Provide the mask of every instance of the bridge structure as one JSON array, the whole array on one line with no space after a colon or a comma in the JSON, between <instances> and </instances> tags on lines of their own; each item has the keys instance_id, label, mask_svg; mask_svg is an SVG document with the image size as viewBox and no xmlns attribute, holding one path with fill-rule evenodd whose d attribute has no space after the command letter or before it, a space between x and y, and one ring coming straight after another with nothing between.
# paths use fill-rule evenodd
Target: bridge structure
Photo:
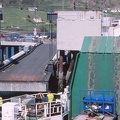
<instances>
[{"instance_id":1,"label":"bridge structure","mask_svg":"<svg viewBox=\"0 0 120 120\"><path fill-rule=\"evenodd\" d=\"M49 43L41 44L35 47L33 51L28 54L27 54L21 59L14 64L15 63L10 64L7 68L3 69L1 69L0 74L0 91L4 91L21 92L25 92L23 91L30 92L44 92L48 91L49 87L49 80L52 73L53 72L46 72L44 71L46 67L49 63L52 58L56 52L56 42L47 42ZM9 45L8 44L3 42L1 45L1 48L8 46L18 47L18 46L26 44L30 44L31 43L27 43L13 42L13 44L9 43ZM32 44L34 44L33 42Z\"/></svg>"}]
</instances>

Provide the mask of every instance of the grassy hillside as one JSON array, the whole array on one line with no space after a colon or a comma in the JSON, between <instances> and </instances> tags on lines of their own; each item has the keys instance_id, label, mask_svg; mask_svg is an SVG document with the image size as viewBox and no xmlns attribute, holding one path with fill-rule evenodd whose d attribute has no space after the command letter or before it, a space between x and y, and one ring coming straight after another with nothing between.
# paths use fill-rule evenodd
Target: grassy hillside
<instances>
[{"instance_id":1,"label":"grassy hillside","mask_svg":"<svg viewBox=\"0 0 120 120\"><path fill-rule=\"evenodd\" d=\"M18 28L18 30L20 29L29 30L33 30L35 24L26 20L27 17L30 16L30 18L32 21L35 16L35 12L31 12L25 9L21 10L15 7L5 7L2 9L3 17L3 22L1 22L1 29L8 30L12 30L13 28L15 29L16 27L16 31ZM36 17L41 17L43 20L44 21L46 22L46 16L47 18L46 13L47 12L41 11L37 11L36 13ZM42 24L38 24L39 29L41 25L42 26L44 25Z\"/></svg>"},{"instance_id":2,"label":"grassy hillside","mask_svg":"<svg viewBox=\"0 0 120 120\"><path fill-rule=\"evenodd\" d=\"M37 7L36 17L40 17L42 18L44 22L40 24L37 24L37 27L39 31L49 31L49 25L45 23L49 21L46 20L47 16L47 12L51 10L56 11L66 10L65 11L73 10L73 0L40 0L43 1L39 4L14 4L4 5L3 9L2 7L3 17L4 18L3 21L5 22L2 22L1 27L2 30L23 30L32 31L34 29L34 25L36 25L32 22L27 21L29 20L25 20L28 18L29 15L31 21L32 21L35 16L35 12L31 12L26 9L29 7ZM76 10L85 10L100 9L100 6L103 9L109 8L113 8L118 7L120 6L120 1L118 0L75 0L76 4ZM118 12L116 16L119 17L120 15ZM12 25L13 27L13 28L11 27Z\"/></svg>"}]
</instances>

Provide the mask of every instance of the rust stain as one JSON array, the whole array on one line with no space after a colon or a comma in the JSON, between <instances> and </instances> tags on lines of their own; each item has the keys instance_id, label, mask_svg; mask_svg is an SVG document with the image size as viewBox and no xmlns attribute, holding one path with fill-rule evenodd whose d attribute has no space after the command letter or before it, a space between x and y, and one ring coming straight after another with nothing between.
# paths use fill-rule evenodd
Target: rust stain
<instances>
[{"instance_id":1,"label":"rust stain","mask_svg":"<svg viewBox=\"0 0 120 120\"><path fill-rule=\"evenodd\" d=\"M120 40L117 40L117 46L115 47L119 48L120 46Z\"/></svg>"},{"instance_id":2,"label":"rust stain","mask_svg":"<svg viewBox=\"0 0 120 120\"><path fill-rule=\"evenodd\" d=\"M91 89L93 87L94 81L93 82L94 78L94 72L92 70L90 73L90 80L89 85Z\"/></svg>"},{"instance_id":3,"label":"rust stain","mask_svg":"<svg viewBox=\"0 0 120 120\"><path fill-rule=\"evenodd\" d=\"M27 81L25 80L33 81L37 80L37 76L35 75L28 75L30 76L24 75L16 75L12 74L10 75L3 80L14 81Z\"/></svg>"},{"instance_id":4,"label":"rust stain","mask_svg":"<svg viewBox=\"0 0 120 120\"><path fill-rule=\"evenodd\" d=\"M94 80L95 76L94 71L95 67L94 69L95 65L94 66L95 62L94 64L94 59L93 55L90 55L88 58L89 63L88 61L89 66L88 64L89 70L89 74L88 72L89 76L88 82L88 86L90 89L94 89Z\"/></svg>"},{"instance_id":5,"label":"rust stain","mask_svg":"<svg viewBox=\"0 0 120 120\"><path fill-rule=\"evenodd\" d=\"M99 18L99 14L97 10L96 13L96 18Z\"/></svg>"},{"instance_id":6,"label":"rust stain","mask_svg":"<svg viewBox=\"0 0 120 120\"><path fill-rule=\"evenodd\" d=\"M115 60L116 64L119 60L117 57Z\"/></svg>"},{"instance_id":7,"label":"rust stain","mask_svg":"<svg viewBox=\"0 0 120 120\"><path fill-rule=\"evenodd\" d=\"M97 41L95 40L94 39L92 45L95 46L97 45Z\"/></svg>"},{"instance_id":8,"label":"rust stain","mask_svg":"<svg viewBox=\"0 0 120 120\"><path fill-rule=\"evenodd\" d=\"M120 60L119 62L120 58L120 54L119 54L115 56L114 63L114 86L116 90L116 96L117 108L119 108L120 106L120 102L119 104L120 98L120 76L119 78L120 74L120 71L119 73L120 69ZM119 41L115 42L118 44L115 46L119 47L120 46L120 42ZM117 113L120 114L120 110L118 110Z\"/></svg>"}]
</instances>

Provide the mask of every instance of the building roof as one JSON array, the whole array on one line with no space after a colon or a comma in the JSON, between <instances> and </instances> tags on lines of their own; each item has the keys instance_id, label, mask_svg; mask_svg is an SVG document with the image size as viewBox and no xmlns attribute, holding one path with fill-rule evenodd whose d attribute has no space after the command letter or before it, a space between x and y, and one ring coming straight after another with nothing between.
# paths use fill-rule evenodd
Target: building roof
<instances>
[{"instance_id":1,"label":"building roof","mask_svg":"<svg viewBox=\"0 0 120 120\"><path fill-rule=\"evenodd\" d=\"M39 46L34 50L34 51L24 58L22 60L18 61L18 64L14 64L9 67L0 73L0 91L19 91L38 91L45 92L47 91L49 86L48 87L50 77L52 73L53 72L47 71L49 72L45 72L46 65L48 64L53 55L56 51L56 45L54 44L43 44Z\"/></svg>"},{"instance_id":2,"label":"building roof","mask_svg":"<svg viewBox=\"0 0 120 120\"><path fill-rule=\"evenodd\" d=\"M18 64L14 64L5 70L6 71L0 72L0 81L17 81L21 82L26 81L43 81L44 73L43 75L45 67L48 63L49 61L49 57L52 56L48 54L50 54L49 47L49 45L48 44L44 44L39 46L33 51L33 52L26 57L19 61ZM51 53L51 55L53 51L54 52L53 50Z\"/></svg>"},{"instance_id":3,"label":"building roof","mask_svg":"<svg viewBox=\"0 0 120 120\"><path fill-rule=\"evenodd\" d=\"M106 36L97 36L95 37L85 37L84 40L82 47L81 52L98 53L120 53L120 37Z\"/></svg>"}]
</instances>

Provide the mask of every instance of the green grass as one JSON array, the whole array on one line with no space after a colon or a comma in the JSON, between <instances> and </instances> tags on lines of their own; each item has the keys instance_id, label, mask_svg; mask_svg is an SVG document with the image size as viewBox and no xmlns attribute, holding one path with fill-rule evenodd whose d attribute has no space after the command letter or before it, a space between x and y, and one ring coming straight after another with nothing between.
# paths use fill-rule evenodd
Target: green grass
<instances>
[{"instance_id":1,"label":"green grass","mask_svg":"<svg viewBox=\"0 0 120 120\"><path fill-rule=\"evenodd\" d=\"M10 30L8 29L13 30L9 27L11 26L15 27L19 27L21 29L28 30L32 30L34 29L34 25L36 25L32 23L27 21L26 19L29 14L31 21L35 16L35 12L31 12L25 9L21 10L19 8L13 7L5 7L7 8L2 8L3 18L3 22L1 22L1 29L8 30L6 29ZM47 16L47 12L41 11L37 11L36 13L36 17L41 17L45 23L47 20L46 21ZM39 28L44 25L43 24L42 22L42 24L38 24L37 28L38 27Z\"/></svg>"},{"instance_id":2,"label":"green grass","mask_svg":"<svg viewBox=\"0 0 120 120\"><path fill-rule=\"evenodd\" d=\"M28 15L30 16L30 21L33 21L33 19L35 16L35 12L31 12L26 9L30 6L31 7L36 7L32 5L31 6L25 5L15 5L13 6L4 7L2 8L3 16L3 21L5 21L1 23L1 29L4 30L11 30L9 31L16 30L14 31L18 30L33 31L35 24L31 22L25 19L29 16ZM45 25L46 22L48 22L47 19L47 12L51 10L55 11L59 11L62 10L62 1L52 0L53 1L46 0L44 1L39 5L37 5L35 6L39 9L38 10L36 13L36 17L40 17L42 18L44 22L39 24L37 24L37 28L40 32L42 30L43 32L46 28L46 31L49 31L49 29L48 25ZM72 10L69 5L71 4L66 1L64 1L64 10ZM54 23L53 29L56 30L55 27ZM12 26L13 26L13 28L9 27ZM19 29L17 28L15 27L19 27ZM21 9L22 7L22 11Z\"/></svg>"},{"instance_id":3,"label":"green grass","mask_svg":"<svg viewBox=\"0 0 120 120\"><path fill-rule=\"evenodd\" d=\"M30 18L30 21L33 21L33 19L35 16L35 12L31 12L27 10L28 6L26 5L14 5L16 6L12 6L4 7L2 8L3 16L3 22L1 22L1 29L4 30L8 30L13 31L13 30L17 31L15 30L33 31L35 24L26 20L29 14ZM47 13L49 10L60 11L62 10L62 2L61 0L57 1L59 0L55 0L49 1L51 0L45 0L45 1L40 4L41 5L37 5L35 6L39 9L38 10L36 13L36 17L41 17L43 19L43 23L37 24L37 30L39 30L39 32L48 31L49 31L49 26L44 24L47 22L48 22L47 19ZM72 11L73 9L72 1L69 2L64 0L64 10L67 11ZM76 7L76 11L78 10L82 10L86 8L78 6ZM120 14L115 14L111 13L111 16L118 16L116 17L120 16ZM56 30L56 26L54 24L53 29ZM32 5L31 5L30 7L36 7ZM10 28L10 26L13 26L13 28ZM17 28L14 27L19 27L19 29ZM75 0L77 1L79 0ZM22 11L21 9L22 7Z\"/></svg>"},{"instance_id":4,"label":"green grass","mask_svg":"<svg viewBox=\"0 0 120 120\"><path fill-rule=\"evenodd\" d=\"M1 29L6 30L23 30L32 31L34 28L34 24L32 22L28 22L26 19L29 14L31 20L29 21L32 21L35 16L35 12L31 12L26 9L30 6L24 5L13 5L15 6L10 6L2 8L3 14L3 21L1 25ZM58 1L54 0L53 1L45 0L45 1L40 4L41 5L37 5L35 6L39 9L38 10L36 13L36 17L41 17L43 19L44 23L37 24L37 28L38 30L45 29L49 30L48 27L44 28L46 22L49 22L45 19L47 19L47 13L49 10L58 11L62 10L62 1ZM65 10L68 8L70 9L67 2L65 0L64 2L64 6ZM14 28L10 28L10 26L13 26ZM18 29L14 27L18 27L21 29ZM36 7L31 5L30 7ZM22 7L22 11L21 9Z\"/></svg>"}]
</instances>

